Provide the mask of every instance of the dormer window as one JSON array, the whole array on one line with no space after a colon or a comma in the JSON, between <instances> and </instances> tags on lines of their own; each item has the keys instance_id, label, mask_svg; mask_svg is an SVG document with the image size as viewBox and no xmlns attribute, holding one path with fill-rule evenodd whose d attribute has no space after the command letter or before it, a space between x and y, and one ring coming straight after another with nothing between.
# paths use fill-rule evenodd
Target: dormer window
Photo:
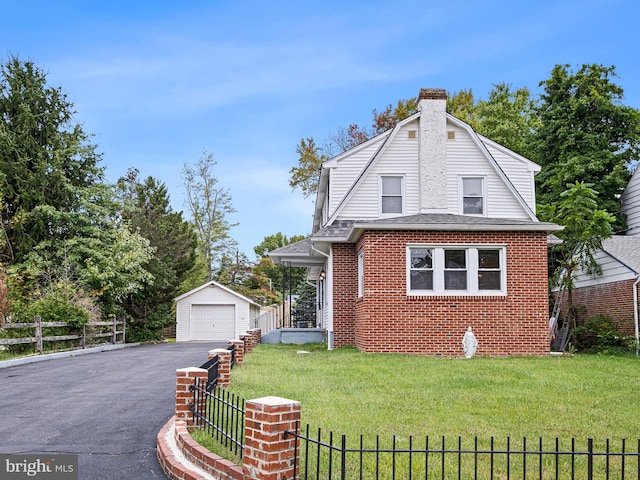
<instances>
[{"instance_id":1,"label":"dormer window","mask_svg":"<svg viewBox=\"0 0 640 480\"><path fill-rule=\"evenodd\" d=\"M462 213L466 215L485 215L486 211L485 190L485 181L484 177L462 177L460 180L461 201Z\"/></svg>"},{"instance_id":2,"label":"dormer window","mask_svg":"<svg viewBox=\"0 0 640 480\"><path fill-rule=\"evenodd\" d=\"M383 215L393 214L403 214L403 176L380 176L380 189L381 193L380 204L380 210Z\"/></svg>"}]
</instances>

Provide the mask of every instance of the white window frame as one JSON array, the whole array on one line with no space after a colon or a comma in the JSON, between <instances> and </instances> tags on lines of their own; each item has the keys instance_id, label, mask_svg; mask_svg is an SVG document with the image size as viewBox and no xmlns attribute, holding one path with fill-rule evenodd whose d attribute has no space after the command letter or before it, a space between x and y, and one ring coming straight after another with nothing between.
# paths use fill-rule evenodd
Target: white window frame
<instances>
[{"instance_id":1,"label":"white window frame","mask_svg":"<svg viewBox=\"0 0 640 480\"><path fill-rule=\"evenodd\" d=\"M364 249L360 249L357 256L358 274L358 297L362 297L364 293Z\"/></svg>"},{"instance_id":2,"label":"white window frame","mask_svg":"<svg viewBox=\"0 0 640 480\"><path fill-rule=\"evenodd\" d=\"M464 175L458 177L458 203L459 213L463 215L486 217L487 215L487 179L485 175ZM481 196L482 202L482 213L478 214L464 213L464 180L475 180L473 179L481 180L482 184L482 192Z\"/></svg>"},{"instance_id":3,"label":"white window frame","mask_svg":"<svg viewBox=\"0 0 640 480\"><path fill-rule=\"evenodd\" d=\"M507 273L506 260L507 250L505 245L485 244L477 245L461 244L406 244L406 291L408 296L507 296ZM411 290L411 250L417 248L433 250L433 290ZM445 290L444 274L445 270L445 250L465 250L466 254L467 289L463 290ZM499 269L486 269L490 271L500 271L500 290L479 290L478 274L482 270L479 266L479 250L499 250Z\"/></svg>"},{"instance_id":4,"label":"white window frame","mask_svg":"<svg viewBox=\"0 0 640 480\"><path fill-rule=\"evenodd\" d=\"M379 190L378 201L378 207L380 216L391 217L404 214L405 210L405 175L399 174L384 174L379 176L378 185L379 183L378 192ZM383 213L382 203L383 195L383 178L399 178L401 185L401 212Z\"/></svg>"}]
</instances>

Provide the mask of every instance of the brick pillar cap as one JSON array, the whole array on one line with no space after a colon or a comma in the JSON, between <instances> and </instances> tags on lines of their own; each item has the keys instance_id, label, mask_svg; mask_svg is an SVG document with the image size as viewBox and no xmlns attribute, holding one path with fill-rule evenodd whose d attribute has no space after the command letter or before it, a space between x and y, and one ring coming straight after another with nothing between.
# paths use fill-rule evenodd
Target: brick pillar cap
<instances>
[{"instance_id":1,"label":"brick pillar cap","mask_svg":"<svg viewBox=\"0 0 640 480\"><path fill-rule=\"evenodd\" d=\"M208 372L206 371L208 370L197 367L188 367L186 368L176 369L176 372L187 373L195 373Z\"/></svg>"},{"instance_id":2,"label":"brick pillar cap","mask_svg":"<svg viewBox=\"0 0 640 480\"><path fill-rule=\"evenodd\" d=\"M208 354L218 354L225 353L229 353L231 352L227 349L221 348L218 348L208 351Z\"/></svg>"},{"instance_id":3,"label":"brick pillar cap","mask_svg":"<svg viewBox=\"0 0 640 480\"><path fill-rule=\"evenodd\" d=\"M248 402L260 404L268 406L274 406L295 405L300 405L300 402L279 397L275 396L267 396L259 398L250 400Z\"/></svg>"}]
</instances>

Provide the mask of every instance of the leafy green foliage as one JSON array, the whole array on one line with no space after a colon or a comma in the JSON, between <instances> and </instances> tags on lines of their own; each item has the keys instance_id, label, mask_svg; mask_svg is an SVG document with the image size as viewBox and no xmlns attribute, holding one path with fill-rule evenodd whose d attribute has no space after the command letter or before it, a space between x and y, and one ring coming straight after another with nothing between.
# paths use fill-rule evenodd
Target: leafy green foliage
<instances>
[{"instance_id":1,"label":"leafy green foliage","mask_svg":"<svg viewBox=\"0 0 640 480\"><path fill-rule=\"evenodd\" d=\"M152 177L147 177L144 181L140 181L137 170L130 169L128 175L118 180L118 193L122 207L122 216L127 222L131 229L146 240L153 252L144 268L153 278L152 282L145 280L140 289L127 295L123 303L123 308L128 317L129 332L128 336L131 341L160 340L162 329L174 322L174 316L172 311L173 299L180 294L179 287L193 272L196 261L197 237L192 224L184 220L181 212L174 212L171 207L168 192L165 184ZM201 278L198 285L202 283Z\"/></svg>"},{"instance_id":2,"label":"leafy green foliage","mask_svg":"<svg viewBox=\"0 0 640 480\"><path fill-rule=\"evenodd\" d=\"M50 294L27 305L22 315L28 319L31 319L36 316L40 316L45 322L65 322L73 326L81 326L89 322L90 318L90 314L83 306L69 298L64 298L62 295Z\"/></svg>"},{"instance_id":3,"label":"leafy green foliage","mask_svg":"<svg viewBox=\"0 0 640 480\"><path fill-rule=\"evenodd\" d=\"M265 236L262 242L258 245L254 247L254 251L258 258L258 263L254 268L254 272L259 275L266 276L270 281L271 288L276 291L281 291L283 287L283 271L281 265L275 265L269 257L269 252L293 243L304 240L307 237L303 235L295 235L289 238L281 232ZM289 277L291 280L291 285L295 286L304 281L306 268L295 267L287 271L287 284L289 284Z\"/></svg>"},{"instance_id":4,"label":"leafy green foliage","mask_svg":"<svg viewBox=\"0 0 640 480\"><path fill-rule=\"evenodd\" d=\"M475 130L478 125L476 106L476 101L472 89L465 90L464 89L454 94L447 94L447 113L452 115L470 125Z\"/></svg>"},{"instance_id":5,"label":"leafy green foliage","mask_svg":"<svg viewBox=\"0 0 640 480\"><path fill-rule=\"evenodd\" d=\"M478 102L475 108L476 112L475 128L477 132L504 146L519 154L531 159L534 153L532 146L533 135L540 128L540 120L535 109L537 103L532 99L528 88L520 88L512 90L511 86L505 83L495 84L491 91L488 100Z\"/></svg>"},{"instance_id":6,"label":"leafy green foliage","mask_svg":"<svg viewBox=\"0 0 640 480\"><path fill-rule=\"evenodd\" d=\"M306 199L313 196L317 191L321 168L323 162L329 158L322 153L320 148L316 146L315 142L312 137L307 139L302 139L296 149L297 154L299 155L298 166L291 168L289 184L293 189L299 188Z\"/></svg>"},{"instance_id":7,"label":"leafy green foliage","mask_svg":"<svg viewBox=\"0 0 640 480\"><path fill-rule=\"evenodd\" d=\"M372 125L374 134L377 135L394 128L398 123L414 114L418 112L418 101L417 97L411 97L413 98L399 100L394 107L390 103L383 111L379 112L375 109L373 111L373 121Z\"/></svg>"},{"instance_id":8,"label":"leafy green foliage","mask_svg":"<svg viewBox=\"0 0 640 480\"><path fill-rule=\"evenodd\" d=\"M576 326L576 315L573 299L574 278L579 268L591 274L598 274L600 268L595 258L595 253L602 248L603 240L611 236L613 231L612 226L616 218L604 210L598 208L597 198L599 193L590 187L594 185L578 182L567 185L567 189L561 193L559 204L541 210L542 218L565 226L564 230L556 234L563 240L562 244L553 246L551 251L552 269L551 273L553 282L564 287L568 290L568 314L570 325Z\"/></svg>"},{"instance_id":9,"label":"leafy green foliage","mask_svg":"<svg viewBox=\"0 0 640 480\"><path fill-rule=\"evenodd\" d=\"M536 161L543 166L537 180L538 203L551 205L556 203L566 184L577 182L589 183L600 194L598 202L601 209L613 213L618 211L618 198L628 183L630 172L627 167L640 155L640 112L632 108L622 105L623 89L614 83L615 68L589 64L583 66L575 73L570 70L568 65L556 65L552 71L551 77L540 84L545 88L538 107L541 125L536 132ZM621 230L624 225L624 219L618 217L615 230Z\"/></svg>"},{"instance_id":10,"label":"leafy green foliage","mask_svg":"<svg viewBox=\"0 0 640 480\"><path fill-rule=\"evenodd\" d=\"M91 197L90 190L103 179L103 170L97 165L100 158L79 124L74 123L72 105L60 89L48 86L45 74L31 62L25 62L13 57L0 67L0 159L0 191L2 195L2 224L4 241L0 251L0 257L6 262L13 263L20 262L42 241L68 238L76 234L83 222L84 208Z\"/></svg>"},{"instance_id":11,"label":"leafy green foliage","mask_svg":"<svg viewBox=\"0 0 640 480\"><path fill-rule=\"evenodd\" d=\"M587 320L586 324L576 327L572 332L572 343L577 351L587 353L612 354L632 354L635 350L635 338L631 336L626 336L619 333L616 323L610 318L602 315L598 315Z\"/></svg>"}]
</instances>

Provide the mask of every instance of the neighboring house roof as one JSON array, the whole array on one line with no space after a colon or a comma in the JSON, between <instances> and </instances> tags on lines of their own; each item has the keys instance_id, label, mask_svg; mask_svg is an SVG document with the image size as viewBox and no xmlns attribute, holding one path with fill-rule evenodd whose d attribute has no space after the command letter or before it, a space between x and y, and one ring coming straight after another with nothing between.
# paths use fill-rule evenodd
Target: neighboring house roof
<instances>
[{"instance_id":1,"label":"neighboring house roof","mask_svg":"<svg viewBox=\"0 0 640 480\"><path fill-rule=\"evenodd\" d=\"M212 280L190 291L175 298L173 302L177 302L199 291L209 287L216 287L229 293L249 303L254 306L261 308L261 305L231 289L217 282Z\"/></svg>"},{"instance_id":2,"label":"neighboring house roof","mask_svg":"<svg viewBox=\"0 0 640 480\"><path fill-rule=\"evenodd\" d=\"M614 236L603 241L603 246L602 250L633 271L637 276L640 272L640 236Z\"/></svg>"}]
</instances>

